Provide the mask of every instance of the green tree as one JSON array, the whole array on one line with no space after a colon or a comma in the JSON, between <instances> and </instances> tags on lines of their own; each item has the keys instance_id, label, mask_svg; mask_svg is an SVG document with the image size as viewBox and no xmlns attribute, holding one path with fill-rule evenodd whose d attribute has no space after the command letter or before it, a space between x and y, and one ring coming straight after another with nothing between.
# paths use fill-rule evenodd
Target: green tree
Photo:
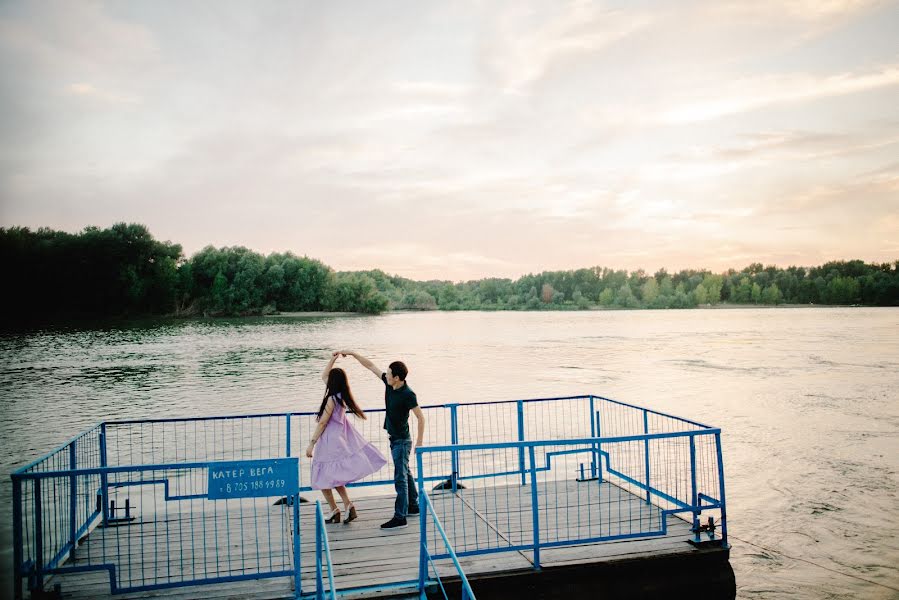
<instances>
[{"instance_id":1,"label":"green tree","mask_svg":"<svg viewBox=\"0 0 899 600\"><path fill-rule=\"evenodd\" d=\"M580 310L585 310L591 307L591 302L582 294L580 290L575 290L572 296L572 300L577 308Z\"/></svg>"},{"instance_id":2,"label":"green tree","mask_svg":"<svg viewBox=\"0 0 899 600\"><path fill-rule=\"evenodd\" d=\"M556 291L553 286L548 283L543 283L541 290L541 299L544 304L548 304L552 302Z\"/></svg>"},{"instance_id":3,"label":"green tree","mask_svg":"<svg viewBox=\"0 0 899 600\"><path fill-rule=\"evenodd\" d=\"M751 301L757 304L761 301L762 293L762 289L758 283L753 283L751 289Z\"/></svg>"},{"instance_id":4,"label":"green tree","mask_svg":"<svg viewBox=\"0 0 899 600\"><path fill-rule=\"evenodd\" d=\"M666 296L670 296L674 295L675 291L672 279L668 276L665 276L660 283L660 294Z\"/></svg>"},{"instance_id":5,"label":"green tree","mask_svg":"<svg viewBox=\"0 0 899 600\"><path fill-rule=\"evenodd\" d=\"M614 292L610 288L606 288L600 293L599 298L599 304L603 306L608 307L612 305L614 301L615 297Z\"/></svg>"},{"instance_id":6,"label":"green tree","mask_svg":"<svg viewBox=\"0 0 899 600\"><path fill-rule=\"evenodd\" d=\"M382 293L378 291L374 279L365 273L339 273L334 278L333 284L327 292L324 303L326 310L346 312L358 312L375 314L385 311L388 305L388 300Z\"/></svg>"},{"instance_id":7,"label":"green tree","mask_svg":"<svg viewBox=\"0 0 899 600\"><path fill-rule=\"evenodd\" d=\"M639 300L634 295L629 285L626 281L618 290L615 299L615 304L621 307L630 308L639 308L640 306Z\"/></svg>"},{"instance_id":8,"label":"green tree","mask_svg":"<svg viewBox=\"0 0 899 600\"><path fill-rule=\"evenodd\" d=\"M857 303L859 299L860 286L858 281L849 277L835 276L827 285L827 291L826 296L828 304L850 304Z\"/></svg>"},{"instance_id":9,"label":"green tree","mask_svg":"<svg viewBox=\"0 0 899 600\"><path fill-rule=\"evenodd\" d=\"M237 314L252 314L260 312L264 304L265 282L263 278L264 261L262 257L255 253L248 252L239 257L235 270L233 280L231 284L232 311Z\"/></svg>"},{"instance_id":10,"label":"green tree","mask_svg":"<svg viewBox=\"0 0 899 600\"><path fill-rule=\"evenodd\" d=\"M707 304L708 296L706 287L702 285L698 285L693 292L693 297L695 304L700 305Z\"/></svg>"},{"instance_id":11,"label":"green tree","mask_svg":"<svg viewBox=\"0 0 899 600\"><path fill-rule=\"evenodd\" d=\"M642 287L642 298L644 303L648 306L653 306L659 294L659 286L655 279L656 278L648 278Z\"/></svg>"},{"instance_id":12,"label":"green tree","mask_svg":"<svg viewBox=\"0 0 899 600\"><path fill-rule=\"evenodd\" d=\"M359 312L370 314L378 314L387 310L388 304L388 300L381 293L374 293L364 297L358 307Z\"/></svg>"},{"instance_id":13,"label":"green tree","mask_svg":"<svg viewBox=\"0 0 899 600\"><path fill-rule=\"evenodd\" d=\"M742 277L739 281L738 285L734 288L732 298L734 302L743 304L751 302L752 290L752 285L750 279L747 277Z\"/></svg>"},{"instance_id":14,"label":"green tree","mask_svg":"<svg viewBox=\"0 0 899 600\"><path fill-rule=\"evenodd\" d=\"M276 302L281 296L286 285L285 275L284 270L280 263L272 263L265 270L263 282L266 298L271 299Z\"/></svg>"},{"instance_id":15,"label":"green tree","mask_svg":"<svg viewBox=\"0 0 899 600\"><path fill-rule=\"evenodd\" d=\"M221 313L230 312L229 288L227 280L223 273L220 271L215 275L211 291L211 309L216 313Z\"/></svg>"},{"instance_id":16,"label":"green tree","mask_svg":"<svg viewBox=\"0 0 899 600\"><path fill-rule=\"evenodd\" d=\"M706 302L715 305L719 303L721 299L721 295L723 284L723 277L720 275L707 274L704 278L702 285L706 288Z\"/></svg>"},{"instance_id":17,"label":"green tree","mask_svg":"<svg viewBox=\"0 0 899 600\"><path fill-rule=\"evenodd\" d=\"M429 294L421 289L417 291L410 291L405 295L399 308L410 310L435 310L437 306L436 300Z\"/></svg>"},{"instance_id":18,"label":"green tree","mask_svg":"<svg viewBox=\"0 0 899 600\"><path fill-rule=\"evenodd\" d=\"M783 296L779 288L776 284L771 284L762 291L762 301L766 304L770 304L777 305L781 303L783 299Z\"/></svg>"},{"instance_id":19,"label":"green tree","mask_svg":"<svg viewBox=\"0 0 899 600\"><path fill-rule=\"evenodd\" d=\"M451 308L458 305L459 295L454 285L450 283L441 286L437 297L438 305L442 308Z\"/></svg>"}]
</instances>

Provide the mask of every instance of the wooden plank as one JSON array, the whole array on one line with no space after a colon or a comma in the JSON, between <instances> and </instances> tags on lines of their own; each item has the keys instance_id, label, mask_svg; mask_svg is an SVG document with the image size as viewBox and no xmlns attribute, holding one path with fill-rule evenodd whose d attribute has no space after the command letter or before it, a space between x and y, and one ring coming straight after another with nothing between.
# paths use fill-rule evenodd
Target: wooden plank
<instances>
[{"instance_id":1,"label":"wooden plank","mask_svg":"<svg viewBox=\"0 0 899 600\"><path fill-rule=\"evenodd\" d=\"M365 523L361 521L350 526L336 525L327 526L329 538L334 549L384 542L386 536L395 537L390 543L398 543L406 537L411 544L417 544L418 533L414 528L418 521L412 521L408 529L392 532L383 532L373 526L360 532ZM272 541L264 537L258 540L251 537L240 538L236 533L233 537L242 541L229 543L230 534L220 531L215 539L208 533L203 542L207 545L214 540L217 547L235 550L248 547L252 553L257 540L262 547L278 548L292 544L288 535L273 536ZM178 540L163 536L143 537L131 536L140 540L136 543L121 535L122 528L106 529L115 533L112 539L105 539L107 553L122 547L128 549L140 545L145 554L155 541L164 546L179 541L184 542L183 536ZM462 527L481 526L485 518L474 518L472 514L460 510L453 520L448 519L452 514L444 515L445 527L452 532ZM578 529L596 532L596 527L588 528L587 524L581 522L569 523L564 517L555 523L543 523L544 532L551 532L556 529ZM93 557L103 550L103 534L96 535L87 546ZM511 523L517 526L511 533L519 532L529 534L532 524L530 520ZM303 545L314 542L314 528L304 528ZM637 522L623 520L606 524ZM76 554L83 555L84 546ZM254 532L248 531L244 536L250 536ZM492 523L492 528L497 529L496 524ZM486 537L491 537L490 533L486 531ZM343 541L350 541L344 546Z\"/></svg>"},{"instance_id":2,"label":"wooden plank","mask_svg":"<svg viewBox=\"0 0 899 600\"><path fill-rule=\"evenodd\" d=\"M104 556L122 550L137 558L142 550L145 563L120 566L121 575L137 575L142 566L144 581L168 581L172 573L176 580L194 575L215 576L215 567L230 554L230 568L242 567L248 572L292 567L291 507L272 506L270 500L227 501L227 506L206 501L156 502L157 513L149 512L148 495L135 494L130 497L142 500L140 520L128 526L95 529L76 553L74 564L98 563ZM355 500L360 517L355 523L326 525L332 555L335 582L338 588L378 585L417 578L419 552L419 517L411 517L407 529L385 532L378 526L392 516L394 495L361 497ZM541 540L558 539L559 534L596 535L627 531L642 518L645 525L659 523L660 508L647 506L643 499L607 482L549 481L538 485L538 501L541 505ZM494 487L473 485L455 495L449 492L431 492L430 497L435 510L457 551L472 546L476 538L479 548L529 542L533 527L530 489L516 485ZM541 549L541 561L546 567L693 551L684 541L689 534L689 523L669 517L668 536ZM122 598L194 598L200 589L204 598L290 598L292 577L175 588L123 595ZM463 557L459 560L469 577L531 568L529 551ZM301 569L304 590L314 588L315 505L300 505ZM108 597L108 579L104 573L57 576L67 598ZM441 577L457 577L454 565L447 559L437 561L434 567ZM445 551L429 520L429 546L434 552ZM549 503L557 503L556 511L543 508ZM390 563L385 562L385 549L389 549Z\"/></svg>"},{"instance_id":3,"label":"wooden plank","mask_svg":"<svg viewBox=\"0 0 899 600\"><path fill-rule=\"evenodd\" d=\"M228 582L223 584L212 584L126 593L114 597L126 600L133 600L151 598L166 598L172 600L188 600L200 597L210 600L226 599L245 600L279 600L293 597L292 581L288 578L274 578L261 580ZM101 597L110 597L108 580L95 579L92 586L75 586L73 582L61 577L56 582L62 584L63 598L75 600L91 600Z\"/></svg>"}]
</instances>

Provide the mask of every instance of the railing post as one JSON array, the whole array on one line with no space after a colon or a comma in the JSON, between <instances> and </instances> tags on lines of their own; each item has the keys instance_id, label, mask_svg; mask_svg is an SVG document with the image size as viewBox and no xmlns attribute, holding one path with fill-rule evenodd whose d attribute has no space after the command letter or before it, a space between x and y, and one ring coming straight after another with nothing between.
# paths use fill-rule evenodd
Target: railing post
<instances>
[{"instance_id":1,"label":"railing post","mask_svg":"<svg viewBox=\"0 0 899 600\"><path fill-rule=\"evenodd\" d=\"M291 413L287 413L286 418L286 452L285 456L290 457L291 455Z\"/></svg>"},{"instance_id":2,"label":"railing post","mask_svg":"<svg viewBox=\"0 0 899 600\"><path fill-rule=\"evenodd\" d=\"M457 412L458 404L447 404L450 410L451 432L451 445L458 445L458 416ZM451 451L451 483L452 491L455 495L457 491L458 472L459 468L458 459L458 451ZM420 484L419 489L424 489Z\"/></svg>"},{"instance_id":3,"label":"railing post","mask_svg":"<svg viewBox=\"0 0 899 600\"><path fill-rule=\"evenodd\" d=\"M43 590L43 530L42 517L41 478L34 478L34 513L33 513L35 533L35 556L34 579L29 586L31 590Z\"/></svg>"},{"instance_id":4,"label":"railing post","mask_svg":"<svg viewBox=\"0 0 899 600\"><path fill-rule=\"evenodd\" d=\"M293 554L295 585L295 599L301 598L302 594L301 559L301 539L300 516L299 508L300 502L300 495L299 490L302 486L302 472L299 470L297 482L298 484L296 492L292 495L292 499L291 503L293 511Z\"/></svg>"},{"instance_id":5,"label":"railing post","mask_svg":"<svg viewBox=\"0 0 899 600\"><path fill-rule=\"evenodd\" d=\"M644 440L645 468L646 500L646 504L651 504L650 485L650 456L649 447L650 443L648 438ZM644 434L648 435L649 431L648 420L648 413L647 409L643 409L643 424Z\"/></svg>"},{"instance_id":6,"label":"railing post","mask_svg":"<svg viewBox=\"0 0 899 600\"><path fill-rule=\"evenodd\" d=\"M322 538L323 516L320 505L320 501L316 500L316 538L315 543L316 553L316 597L320 600L324 599L324 585L322 573L322 562L321 558L322 544Z\"/></svg>"},{"instance_id":7,"label":"railing post","mask_svg":"<svg viewBox=\"0 0 899 600\"><path fill-rule=\"evenodd\" d=\"M295 493L288 498L292 507L293 521L293 561L295 585L294 583L295 595L296 600L301 599L302 593L301 560L301 535L299 505L300 505L300 495L299 490L302 486L301 470L297 479L298 485Z\"/></svg>"},{"instance_id":8,"label":"railing post","mask_svg":"<svg viewBox=\"0 0 899 600\"><path fill-rule=\"evenodd\" d=\"M596 447L597 475L598 483L602 484L603 480L602 461L601 451L602 446L602 442L597 442ZM602 437L601 420L601 411L596 411L594 415L595 417L595 430L597 439Z\"/></svg>"},{"instance_id":9,"label":"railing post","mask_svg":"<svg viewBox=\"0 0 899 600\"><path fill-rule=\"evenodd\" d=\"M427 577L427 519L426 515L430 507L430 500L424 488L423 455L420 449L416 449L417 474L420 493L420 499L425 501L420 503L420 516L419 570L418 585L419 595L424 594L425 584Z\"/></svg>"},{"instance_id":10,"label":"railing post","mask_svg":"<svg viewBox=\"0 0 899 600\"><path fill-rule=\"evenodd\" d=\"M108 474L105 470L100 473L101 484L102 522L104 527L108 525ZM106 441L107 437L106 424L104 421L101 425L99 441L100 445L100 466L104 468L108 466L107 455L107 445Z\"/></svg>"},{"instance_id":11,"label":"railing post","mask_svg":"<svg viewBox=\"0 0 899 600\"><path fill-rule=\"evenodd\" d=\"M594 418L595 410L594 396L590 394L589 398L590 432L590 437L596 438L596 423ZM597 464L596 464L598 456L596 448L596 444L592 444L591 463L591 478L595 478L597 470Z\"/></svg>"},{"instance_id":12,"label":"railing post","mask_svg":"<svg viewBox=\"0 0 899 600\"><path fill-rule=\"evenodd\" d=\"M22 516L22 483L20 479L14 475L12 478L13 490L12 494L13 510L13 538L14 582L14 596L15 600L22 600L23 596L22 576L23 554L24 550L23 545Z\"/></svg>"},{"instance_id":13,"label":"railing post","mask_svg":"<svg viewBox=\"0 0 899 600\"><path fill-rule=\"evenodd\" d=\"M533 521L533 545L534 543L533 556L534 568L540 570L540 548L539 525L539 515L536 470L535 449L533 445L528 447L530 462L531 484L532 517Z\"/></svg>"},{"instance_id":14,"label":"railing post","mask_svg":"<svg viewBox=\"0 0 899 600\"><path fill-rule=\"evenodd\" d=\"M299 507L300 501L299 491L292 496L293 518L293 554L295 585L295 598L299 599L302 595L301 560L301 536Z\"/></svg>"},{"instance_id":15,"label":"railing post","mask_svg":"<svg viewBox=\"0 0 899 600\"><path fill-rule=\"evenodd\" d=\"M695 539L698 543L700 539L699 528L699 511L697 510L698 500L697 480L696 469L695 442L695 437L692 433L689 437L690 459L691 483L691 505L693 509L693 529L695 533Z\"/></svg>"},{"instance_id":16,"label":"railing post","mask_svg":"<svg viewBox=\"0 0 899 600\"><path fill-rule=\"evenodd\" d=\"M720 513L722 543L727 547L727 526L726 511L725 490L723 460L722 449L720 433L716 433L715 436L717 453L719 485Z\"/></svg>"},{"instance_id":17,"label":"railing post","mask_svg":"<svg viewBox=\"0 0 899 600\"><path fill-rule=\"evenodd\" d=\"M69 539L71 546L70 557L74 557L77 540L76 537L77 527L76 523L77 501L77 477L73 473L70 477L70 493L69 516ZM77 455L76 450L77 440L73 440L70 445L69 459L70 461L70 470L74 472L77 467Z\"/></svg>"},{"instance_id":18,"label":"railing post","mask_svg":"<svg viewBox=\"0 0 899 600\"><path fill-rule=\"evenodd\" d=\"M524 404L522 400L517 400L517 427L518 441L521 442L525 440L524 431ZM519 465L521 476L521 484L522 486L526 485L524 447L519 445Z\"/></svg>"}]
</instances>

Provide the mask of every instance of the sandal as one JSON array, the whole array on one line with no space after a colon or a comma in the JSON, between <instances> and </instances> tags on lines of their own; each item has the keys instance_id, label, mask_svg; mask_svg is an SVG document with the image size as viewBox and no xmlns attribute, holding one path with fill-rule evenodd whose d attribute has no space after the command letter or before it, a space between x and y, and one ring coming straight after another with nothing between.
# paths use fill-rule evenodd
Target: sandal
<instances>
[{"instance_id":1,"label":"sandal","mask_svg":"<svg viewBox=\"0 0 899 600\"><path fill-rule=\"evenodd\" d=\"M350 504L347 510L348 511L348 515L343 524L347 524L349 523L357 518L357 513L356 508L354 504Z\"/></svg>"}]
</instances>

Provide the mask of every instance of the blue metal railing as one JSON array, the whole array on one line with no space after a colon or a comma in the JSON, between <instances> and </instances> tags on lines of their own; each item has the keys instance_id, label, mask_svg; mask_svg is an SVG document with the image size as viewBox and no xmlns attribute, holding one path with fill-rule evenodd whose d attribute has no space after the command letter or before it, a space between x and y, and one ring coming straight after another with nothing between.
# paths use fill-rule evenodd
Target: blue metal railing
<instances>
[{"instance_id":1,"label":"blue metal railing","mask_svg":"<svg viewBox=\"0 0 899 600\"><path fill-rule=\"evenodd\" d=\"M300 590L298 504L291 498L273 513L259 505L256 517L247 521L242 511L204 503L203 468L221 461L298 457L302 481L309 481L310 461L302 454L316 425L314 412L298 412L232 416L106 421L13 473L13 536L16 597L21 597L24 579L32 590L41 587L47 575L78 570L109 570L112 590L132 590L245 578L293 575ZM519 487L531 485L530 497L550 472L564 472L568 478L607 484L642 497L647 506L669 511L692 510L697 527L700 512L716 511L726 541L726 527L720 431L697 422L594 395L425 406L427 463L418 471L419 487L438 481L467 502L479 501L474 491L485 494L514 480ZM127 535L115 527L131 524L172 544L186 545L186 558L167 560L168 551L152 556L153 573L138 572L137 563L144 564L148 552L125 543ZM267 547L217 555L208 545L224 534L223 547L231 548L228 532L215 530L223 519L237 520L239 531L257 533L264 530ZM381 430L384 410L370 410L367 419L353 422L386 456L389 443ZM471 543L453 522L447 534L459 555L478 549L498 551L504 544ZM386 469L351 485L356 486L393 485ZM90 536L85 553L79 543L101 524L104 535ZM179 532L153 530L164 522ZM150 515L163 515L159 525L149 524ZM536 554L546 544L529 541ZM541 523L531 516L535 533ZM563 535L558 541L581 538ZM552 510L543 500L540 510ZM435 551L435 557L451 555ZM267 530L282 532L272 537Z\"/></svg>"},{"instance_id":2,"label":"blue metal railing","mask_svg":"<svg viewBox=\"0 0 899 600\"><path fill-rule=\"evenodd\" d=\"M75 469L101 466L103 462L102 451L102 426L98 425L78 435L44 456L18 469L12 478L14 570L15 594L21 595L23 577L28 576L33 583L42 581L44 570L52 569L66 561L80 538L94 526L100 516L100 506L96 499L97 490L101 488L100 475L80 476L73 473ZM39 479L30 479L26 476L44 473L49 471L65 471L65 475L42 484ZM26 559L25 550L31 549Z\"/></svg>"},{"instance_id":3,"label":"blue metal railing","mask_svg":"<svg viewBox=\"0 0 899 600\"><path fill-rule=\"evenodd\" d=\"M191 462L166 465L146 465L82 468L70 470L34 470L14 475L14 486L33 488L33 509L24 508L34 526L35 553L20 567L28 577L30 590L40 589L46 575L98 571L108 572L111 593L134 592L196 584L291 576L299 573L299 528L292 528L288 508L293 507L292 523L299 524L298 501L291 491L293 501L273 508L270 496L238 498L231 503L208 502L208 472L218 466L232 463ZM109 489L104 495L92 490L97 498L110 498L105 527L93 534L87 543L62 547L68 560L44 559L54 551L44 549L43 541L49 540L57 548L54 531L60 529L52 510L57 503L44 503L45 490L57 490L71 480L97 482L101 474ZM87 527L99 524L101 511L98 507ZM245 514L252 512L252 527L244 527ZM116 499L125 493L128 497L116 508ZM260 546L261 532L268 534Z\"/></svg>"},{"instance_id":4,"label":"blue metal railing","mask_svg":"<svg viewBox=\"0 0 899 600\"><path fill-rule=\"evenodd\" d=\"M420 541L419 580L418 587L421 597L425 598L425 590L428 580L429 566L433 572L435 579L444 597L448 599L448 595L434 563L434 558L428 548L427 539L427 529L429 517L443 542L443 546L446 551L446 556L450 558L459 577L462 590L461 600L475 600L475 596L469 581L460 564L458 558L449 541L441 523L431 504L429 496L422 486L419 497L420 511Z\"/></svg>"},{"instance_id":5,"label":"blue metal railing","mask_svg":"<svg viewBox=\"0 0 899 600\"><path fill-rule=\"evenodd\" d=\"M315 506L316 516L315 520L316 528L316 538L315 542L316 550L316 600L323 600L327 596L334 600L336 600L336 588L333 577L333 568L329 544L327 534L325 527L325 522L320 503L320 501L316 501ZM323 555L325 560L324 562L327 566L329 584L326 592L323 580Z\"/></svg>"},{"instance_id":6,"label":"blue metal railing","mask_svg":"<svg viewBox=\"0 0 899 600\"><path fill-rule=\"evenodd\" d=\"M455 453L463 465L470 459L482 467L480 487L456 491L453 501L440 504L440 516L450 518L453 524L447 544L455 549L453 556L469 556L500 552L532 550L534 568L540 568L542 548L669 535L668 518L673 515L691 515L693 541L700 541L699 515L712 515L721 525L719 543L727 544L724 483L719 428L610 437L434 446L415 449L420 489L428 477L430 456ZM431 559L445 559L451 555L436 548L440 541L422 529L422 543L432 546ZM577 461L582 457L595 463L603 477L583 478L584 464ZM516 469L522 454L526 457L524 471Z\"/></svg>"}]
</instances>

